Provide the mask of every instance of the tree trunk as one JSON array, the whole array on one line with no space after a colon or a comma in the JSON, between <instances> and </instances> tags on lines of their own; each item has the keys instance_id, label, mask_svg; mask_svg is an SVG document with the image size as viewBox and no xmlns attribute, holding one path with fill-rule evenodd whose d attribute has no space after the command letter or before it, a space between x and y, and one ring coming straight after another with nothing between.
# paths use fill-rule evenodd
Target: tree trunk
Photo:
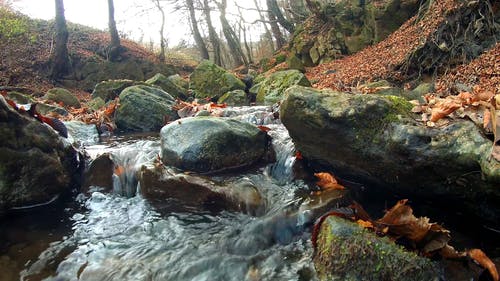
<instances>
[{"instance_id":1,"label":"tree trunk","mask_svg":"<svg viewBox=\"0 0 500 281\"><path fill-rule=\"evenodd\" d=\"M116 27L116 23L114 17L114 4L113 0L108 0L108 26L111 38L111 41L109 46L108 47L108 59L112 61L116 59L119 55L121 50L120 41L119 35Z\"/></svg>"},{"instance_id":2,"label":"tree trunk","mask_svg":"<svg viewBox=\"0 0 500 281\"><path fill-rule=\"evenodd\" d=\"M55 3L56 14L55 23L55 47L54 51L51 56L51 65L52 63L51 75L52 79L56 79L61 77L66 74L68 74L71 69L71 66L69 58L67 45L68 39L68 32L64 12L64 5L63 0L56 0Z\"/></svg>"},{"instance_id":3,"label":"tree trunk","mask_svg":"<svg viewBox=\"0 0 500 281\"><path fill-rule=\"evenodd\" d=\"M220 11L220 19L224 36L225 36L231 55L236 66L244 65L248 65L248 62L241 48L239 39L237 37L233 29L230 25L226 18L226 14L227 0L222 0L221 3L217 3Z\"/></svg>"},{"instance_id":4,"label":"tree trunk","mask_svg":"<svg viewBox=\"0 0 500 281\"><path fill-rule=\"evenodd\" d=\"M165 13L161 5L159 0L156 0L155 3L157 7L161 14L162 22L161 21L160 36L160 51L159 58L160 62L165 62L165 40L164 36L165 18Z\"/></svg>"},{"instance_id":5,"label":"tree trunk","mask_svg":"<svg viewBox=\"0 0 500 281\"><path fill-rule=\"evenodd\" d=\"M248 62L249 64L253 63L253 58L252 49L247 39L247 31L245 26L240 22L240 28L243 33L243 36L244 44L247 54ZM241 16L241 11L240 14Z\"/></svg>"},{"instance_id":6,"label":"tree trunk","mask_svg":"<svg viewBox=\"0 0 500 281\"><path fill-rule=\"evenodd\" d=\"M266 21L261 9L257 1L258 0L254 0L254 4L259 14L260 19L264 27L265 32L264 36L269 42L269 44L271 48L272 53L274 53L275 49L274 47L273 38L269 29L266 23Z\"/></svg>"},{"instance_id":7,"label":"tree trunk","mask_svg":"<svg viewBox=\"0 0 500 281\"><path fill-rule=\"evenodd\" d=\"M268 7L269 12L274 14L279 24L285 28L291 35L294 31L294 25L285 18L282 13L278 5L276 0L266 0L266 3Z\"/></svg>"},{"instance_id":8,"label":"tree trunk","mask_svg":"<svg viewBox=\"0 0 500 281\"><path fill-rule=\"evenodd\" d=\"M203 0L204 6L204 11L207 23L208 30L209 34L209 38L213 48L214 56L214 63L220 66L222 66L221 52L220 42L214 27L213 26L210 13L211 13L209 3L208 5L208 0Z\"/></svg>"},{"instance_id":9,"label":"tree trunk","mask_svg":"<svg viewBox=\"0 0 500 281\"><path fill-rule=\"evenodd\" d=\"M275 39L276 39L276 45L277 49L281 49L286 43L286 42L277 23L276 17L275 16L273 12L269 9L268 10L268 17L270 22L271 28L271 30Z\"/></svg>"},{"instance_id":10,"label":"tree trunk","mask_svg":"<svg viewBox=\"0 0 500 281\"><path fill-rule=\"evenodd\" d=\"M209 55L208 50L203 39L199 30L198 25L196 18L193 0L186 0L187 7L188 7L191 24L194 38L202 59L208 60L209 59Z\"/></svg>"}]
</instances>

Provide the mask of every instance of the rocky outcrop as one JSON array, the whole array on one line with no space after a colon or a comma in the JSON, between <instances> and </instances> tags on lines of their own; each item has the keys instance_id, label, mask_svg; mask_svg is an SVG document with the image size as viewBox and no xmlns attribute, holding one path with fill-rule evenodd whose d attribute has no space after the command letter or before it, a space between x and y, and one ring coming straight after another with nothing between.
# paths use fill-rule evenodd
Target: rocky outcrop
<instances>
[{"instance_id":1,"label":"rocky outcrop","mask_svg":"<svg viewBox=\"0 0 500 281\"><path fill-rule=\"evenodd\" d=\"M252 87L258 87L256 101L259 104L263 104L270 105L275 103L283 99L284 93L286 89L295 85L306 86L311 86L309 81L304 74L297 70L288 70L284 71L279 71L272 74L261 82L256 86Z\"/></svg>"},{"instance_id":2,"label":"rocky outcrop","mask_svg":"<svg viewBox=\"0 0 500 281\"><path fill-rule=\"evenodd\" d=\"M45 96L45 99L58 103L61 103L65 106L69 106L77 108L81 107L80 103L76 97L76 96L67 90L62 88L54 88L50 90L49 90Z\"/></svg>"},{"instance_id":3,"label":"rocky outcrop","mask_svg":"<svg viewBox=\"0 0 500 281\"><path fill-rule=\"evenodd\" d=\"M157 74L151 78L145 81L146 84L148 84L160 87L162 89L173 97L177 99L178 98L184 100L187 98L187 89L183 88L180 86L174 83L175 80L164 75L160 73Z\"/></svg>"},{"instance_id":4,"label":"rocky outcrop","mask_svg":"<svg viewBox=\"0 0 500 281\"><path fill-rule=\"evenodd\" d=\"M245 90L246 87L244 83L234 75L220 67L209 61L206 60L201 62L190 76L190 89L193 91L196 98L218 98L229 91L238 90Z\"/></svg>"},{"instance_id":5,"label":"rocky outcrop","mask_svg":"<svg viewBox=\"0 0 500 281\"><path fill-rule=\"evenodd\" d=\"M387 238L382 238L350 221L334 216L330 216L322 223L317 241L316 254L314 258L314 264L320 280L419 280L439 280L442 272L438 265L434 263L429 259L418 256L414 253L405 250Z\"/></svg>"},{"instance_id":6,"label":"rocky outcrop","mask_svg":"<svg viewBox=\"0 0 500 281\"><path fill-rule=\"evenodd\" d=\"M235 120L212 117L198 117L186 118L170 124L161 129L161 148L162 160L165 165L174 166L181 169L203 173L212 172L249 166L259 161L266 155L268 148L268 139L267 134L253 125Z\"/></svg>"},{"instance_id":7,"label":"rocky outcrop","mask_svg":"<svg viewBox=\"0 0 500 281\"><path fill-rule=\"evenodd\" d=\"M280 114L282 121L287 128L297 148L310 162L331 167L337 174L366 181L375 185L388 187L400 193L432 197L444 196L450 202L461 202L461 211L472 212L486 219L497 219L499 213L500 189L492 187L500 183L500 163L488 157L491 150L491 141L484 137L474 123L464 120L457 120L442 128L429 128L416 121L418 117L411 113L412 105L401 97L370 95L355 95L330 91L322 91L301 87L295 87L287 90L287 97L282 104Z\"/></svg>"},{"instance_id":8,"label":"rocky outcrop","mask_svg":"<svg viewBox=\"0 0 500 281\"><path fill-rule=\"evenodd\" d=\"M79 164L76 150L64 140L51 128L30 117L21 115L7 104L2 96L0 98L0 160L0 208L0 212L13 208L20 208L45 203L50 201L57 196L69 190L76 181L78 177Z\"/></svg>"},{"instance_id":9,"label":"rocky outcrop","mask_svg":"<svg viewBox=\"0 0 500 281\"><path fill-rule=\"evenodd\" d=\"M120 95L120 104L115 113L115 121L119 130L126 131L146 132L151 131L159 131L164 124L168 121L172 121L178 118L176 111L171 108L175 103L174 98L162 90L154 87L139 85L129 87L122 91Z\"/></svg>"},{"instance_id":10,"label":"rocky outcrop","mask_svg":"<svg viewBox=\"0 0 500 281\"><path fill-rule=\"evenodd\" d=\"M159 205L164 204L170 199L175 199L180 201L186 206L204 209L218 210L241 211L253 215L262 215L266 207L265 200L251 181L244 180L228 183L219 183L207 178L193 175L177 174L163 167L143 166L139 174L140 189L141 195L154 205Z\"/></svg>"}]
</instances>

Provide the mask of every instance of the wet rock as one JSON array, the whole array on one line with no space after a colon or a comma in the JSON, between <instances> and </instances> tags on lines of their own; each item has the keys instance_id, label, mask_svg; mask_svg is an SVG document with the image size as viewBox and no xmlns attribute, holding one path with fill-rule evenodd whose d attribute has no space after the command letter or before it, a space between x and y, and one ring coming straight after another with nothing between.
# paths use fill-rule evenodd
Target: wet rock
<instances>
[{"instance_id":1,"label":"wet rock","mask_svg":"<svg viewBox=\"0 0 500 281\"><path fill-rule=\"evenodd\" d=\"M69 114L68 113L67 110L61 107L51 105L47 104L39 103L36 107L37 111L43 115L46 115L52 112L65 116Z\"/></svg>"},{"instance_id":2,"label":"wet rock","mask_svg":"<svg viewBox=\"0 0 500 281\"><path fill-rule=\"evenodd\" d=\"M112 100L118 97L123 90L131 86L143 84L144 83L126 79L121 79L119 80L113 80L103 81L96 84L94 89L92 93L92 99L100 98L105 102Z\"/></svg>"},{"instance_id":3,"label":"wet rock","mask_svg":"<svg viewBox=\"0 0 500 281\"><path fill-rule=\"evenodd\" d=\"M0 96L0 154L0 203L0 212L13 208L20 208L32 205L42 204L50 201L55 197L69 190L79 177L79 163L76 151L50 127L32 118L20 114L15 111L5 102L4 98Z\"/></svg>"},{"instance_id":4,"label":"wet rock","mask_svg":"<svg viewBox=\"0 0 500 281\"><path fill-rule=\"evenodd\" d=\"M180 169L204 173L244 167L254 164L263 158L268 148L268 141L267 134L262 131L255 126L250 124L230 119L226 119L214 117L193 117L184 119L172 123L162 128L160 133L161 141L162 160L165 165L175 166Z\"/></svg>"},{"instance_id":5,"label":"wet rock","mask_svg":"<svg viewBox=\"0 0 500 281\"><path fill-rule=\"evenodd\" d=\"M355 95L330 91L322 91L301 87L295 87L287 90L287 97L282 104L280 114L282 122L287 128L297 148L305 158L315 165L327 165L343 177L359 179L377 186L383 186L401 193L434 198L441 196L450 202L461 202L460 209L464 212L472 212L485 218L497 221L500 213L498 206L500 199L500 190L493 187L500 182L500 163L488 157L492 144L473 123L465 120L457 120L442 128L429 128L421 125L411 111L412 105L402 98L391 96L365 95Z\"/></svg>"},{"instance_id":6,"label":"wet rock","mask_svg":"<svg viewBox=\"0 0 500 281\"><path fill-rule=\"evenodd\" d=\"M92 145L96 144L99 140L99 134L97 128L95 124L87 124L83 122L79 121L69 121L67 122L63 122L67 129L71 138L73 139L72 141L75 145L80 146Z\"/></svg>"},{"instance_id":7,"label":"wet rock","mask_svg":"<svg viewBox=\"0 0 500 281\"><path fill-rule=\"evenodd\" d=\"M115 115L115 121L119 130L126 131L146 132L151 131L158 131L167 121L171 121L178 118L176 111L171 108L175 103L174 98L167 93L160 89L148 86L139 85L129 87L122 91L120 95L120 105L117 109Z\"/></svg>"},{"instance_id":8,"label":"wet rock","mask_svg":"<svg viewBox=\"0 0 500 281\"><path fill-rule=\"evenodd\" d=\"M169 199L175 199L181 201L183 205L191 207L214 210L221 210L240 211L254 215L259 215L263 213L265 206L265 202L259 191L251 182L243 181L238 181L234 183L218 183L206 178L198 176L182 174L177 174L163 167L143 166L139 173L140 191L142 196L152 203L160 205Z\"/></svg>"},{"instance_id":9,"label":"wet rock","mask_svg":"<svg viewBox=\"0 0 500 281\"><path fill-rule=\"evenodd\" d=\"M115 164L111 157L111 154L105 153L101 155L94 159L91 163L84 176L84 182L81 188L81 192L88 193L92 187L102 188L104 192L109 192L113 190L113 176Z\"/></svg>"},{"instance_id":10,"label":"wet rock","mask_svg":"<svg viewBox=\"0 0 500 281\"><path fill-rule=\"evenodd\" d=\"M45 99L58 103L62 103L66 106L70 106L72 107L79 108L81 107L80 103L76 97L69 91L65 89L61 88L54 88L50 90L49 90L45 96Z\"/></svg>"},{"instance_id":11,"label":"wet rock","mask_svg":"<svg viewBox=\"0 0 500 281\"><path fill-rule=\"evenodd\" d=\"M144 82L151 85L153 85L158 86L173 97L177 99L178 98L184 100L187 98L187 90L176 84L170 79L164 75L160 73L159 73L154 76L146 81Z\"/></svg>"},{"instance_id":12,"label":"wet rock","mask_svg":"<svg viewBox=\"0 0 500 281\"><path fill-rule=\"evenodd\" d=\"M322 223L317 241L317 247L314 262L317 273L320 280L420 280L439 280L442 273L440 267L429 259L418 256L414 253L405 250L387 238L382 238L356 224L339 217L330 216Z\"/></svg>"},{"instance_id":13,"label":"wet rock","mask_svg":"<svg viewBox=\"0 0 500 281\"><path fill-rule=\"evenodd\" d=\"M221 104L225 103L230 106L245 106L249 105L249 100L245 91L241 90L235 90L227 93L218 99L217 103Z\"/></svg>"},{"instance_id":14,"label":"wet rock","mask_svg":"<svg viewBox=\"0 0 500 281\"><path fill-rule=\"evenodd\" d=\"M304 74L297 70L288 70L284 71L279 71L272 74L260 83L256 99L257 104L263 104L270 105L275 103L279 101L283 98L285 90L294 85L307 86L307 87L311 86L310 82L307 79Z\"/></svg>"},{"instance_id":15,"label":"wet rock","mask_svg":"<svg viewBox=\"0 0 500 281\"><path fill-rule=\"evenodd\" d=\"M245 90L245 84L234 75L220 67L209 61L205 60L198 65L198 66L190 76L190 89L192 89L196 98L218 98L229 91L236 90Z\"/></svg>"}]
</instances>

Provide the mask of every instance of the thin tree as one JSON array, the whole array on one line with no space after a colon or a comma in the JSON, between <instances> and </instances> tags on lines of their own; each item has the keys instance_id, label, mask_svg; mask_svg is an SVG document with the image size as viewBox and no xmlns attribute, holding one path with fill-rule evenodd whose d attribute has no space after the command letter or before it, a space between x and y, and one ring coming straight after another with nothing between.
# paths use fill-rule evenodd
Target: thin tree
<instances>
[{"instance_id":1,"label":"thin tree","mask_svg":"<svg viewBox=\"0 0 500 281\"><path fill-rule=\"evenodd\" d=\"M245 26L242 14L241 8L238 5L238 11L240 18L239 24L238 22L240 32L244 33L243 34L243 40L244 44L247 54L247 59L249 64L253 63L253 58L252 49L247 39L247 27Z\"/></svg>"},{"instance_id":2,"label":"thin tree","mask_svg":"<svg viewBox=\"0 0 500 281\"><path fill-rule=\"evenodd\" d=\"M108 59L112 61L116 59L119 55L121 51L120 39L116 26L116 24L114 16L114 4L113 0L108 0L108 26L111 38L111 41L109 46L108 47Z\"/></svg>"},{"instance_id":3,"label":"thin tree","mask_svg":"<svg viewBox=\"0 0 500 281\"><path fill-rule=\"evenodd\" d=\"M285 39L279 27L275 14L268 7L268 13L269 23L271 27L271 30L275 39L276 39L276 45L277 49L281 49L286 43Z\"/></svg>"},{"instance_id":4,"label":"thin tree","mask_svg":"<svg viewBox=\"0 0 500 281\"><path fill-rule=\"evenodd\" d=\"M219 9L220 15L220 21L222 26L222 30L227 42L231 55L236 66L244 65L248 65L248 61L243 52L241 48L240 41L236 35L233 29L229 23L226 17L227 0L222 0L220 3L216 2Z\"/></svg>"},{"instance_id":5,"label":"thin tree","mask_svg":"<svg viewBox=\"0 0 500 281\"><path fill-rule=\"evenodd\" d=\"M55 0L55 9L56 13L55 22L55 46L54 51L51 55L51 75L52 79L57 79L69 73L71 69L71 65L68 53L67 43L68 41L68 33L64 11L64 5L63 0Z\"/></svg>"},{"instance_id":6,"label":"thin tree","mask_svg":"<svg viewBox=\"0 0 500 281\"><path fill-rule=\"evenodd\" d=\"M266 20L259 5L257 0L254 0L254 4L256 8L259 15L260 20L262 23L264 27L265 32L264 34L264 38L266 38L269 42L269 44L271 48L272 53L274 53L275 49L274 47L273 38L271 33L266 23Z\"/></svg>"},{"instance_id":7,"label":"thin tree","mask_svg":"<svg viewBox=\"0 0 500 281\"><path fill-rule=\"evenodd\" d=\"M196 19L196 14L195 12L193 0L186 0L186 4L189 11L189 15L194 39L198 49L200 53L201 58L204 59L208 60L209 59L209 55L208 50L198 27L198 23Z\"/></svg>"},{"instance_id":8,"label":"thin tree","mask_svg":"<svg viewBox=\"0 0 500 281\"><path fill-rule=\"evenodd\" d=\"M209 5L208 0L203 0L203 7L206 20L208 29L210 42L211 42L214 54L214 63L220 66L222 66L221 48L219 38L212 23L211 14L211 9Z\"/></svg>"},{"instance_id":9,"label":"thin tree","mask_svg":"<svg viewBox=\"0 0 500 281\"><path fill-rule=\"evenodd\" d=\"M159 0L154 0L154 3L157 8L160 12L162 20L161 19L160 38L160 50L159 59L161 62L165 62L165 40L164 36L165 18L165 13L163 8L161 5Z\"/></svg>"}]
</instances>

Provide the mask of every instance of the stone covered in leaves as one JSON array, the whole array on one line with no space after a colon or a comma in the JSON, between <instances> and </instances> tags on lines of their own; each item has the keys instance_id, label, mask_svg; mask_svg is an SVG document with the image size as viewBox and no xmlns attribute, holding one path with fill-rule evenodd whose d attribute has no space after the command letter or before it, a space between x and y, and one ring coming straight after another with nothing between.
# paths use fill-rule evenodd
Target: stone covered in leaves
<instances>
[{"instance_id":1,"label":"stone covered in leaves","mask_svg":"<svg viewBox=\"0 0 500 281\"><path fill-rule=\"evenodd\" d=\"M266 133L254 126L250 124L230 119L226 119L214 117L191 117L169 124L161 129L161 144L162 160L165 165L173 166L186 170L204 173L243 167L251 165L259 161L265 156L268 146L268 139Z\"/></svg>"},{"instance_id":2,"label":"stone covered in leaves","mask_svg":"<svg viewBox=\"0 0 500 281\"><path fill-rule=\"evenodd\" d=\"M461 211L474 212L486 219L497 221L500 211L497 203L500 199L500 190L493 187L500 182L500 164L489 157L493 143L483 136L478 128L471 122L464 120L455 121L442 128L429 128L416 121L416 117L411 113L412 105L402 98L391 96L365 95L355 95L330 91L322 91L301 87L294 87L287 90L287 98L283 101L280 114L282 122L287 128L297 148L310 162L330 165L341 177L351 177L422 196L446 196L447 200L460 200ZM482 171L483 176L488 181L481 180L481 173L472 171Z\"/></svg>"},{"instance_id":3,"label":"stone covered in leaves","mask_svg":"<svg viewBox=\"0 0 500 281\"><path fill-rule=\"evenodd\" d=\"M58 103L62 103L65 106L71 106L76 108L80 108L80 103L76 97L76 96L67 90L62 88L54 88L50 90L49 90L45 96L45 99Z\"/></svg>"},{"instance_id":4,"label":"stone covered in leaves","mask_svg":"<svg viewBox=\"0 0 500 281\"><path fill-rule=\"evenodd\" d=\"M180 86L176 84L168 77L160 73L157 73L156 75L144 82L151 85L153 85L158 86L173 97L178 98L184 100L187 98L187 89L183 88Z\"/></svg>"},{"instance_id":5,"label":"stone covered in leaves","mask_svg":"<svg viewBox=\"0 0 500 281\"><path fill-rule=\"evenodd\" d=\"M118 128L123 131L134 131L141 132L156 131L160 130L167 120L174 120L178 118L176 112L171 107L176 103L172 96L160 89L148 86L140 85L127 87L120 95L120 106L116 109L115 121Z\"/></svg>"},{"instance_id":6,"label":"stone covered in leaves","mask_svg":"<svg viewBox=\"0 0 500 281\"><path fill-rule=\"evenodd\" d=\"M295 85L305 86L308 87L312 85L310 83L303 73L297 70L287 70L285 71L279 71L272 74L263 81L259 83L256 101L260 104L264 104L268 105L273 104L281 100L283 97L285 90Z\"/></svg>"},{"instance_id":7,"label":"stone covered in leaves","mask_svg":"<svg viewBox=\"0 0 500 281\"><path fill-rule=\"evenodd\" d=\"M320 280L440 280L441 269L429 259L418 256L414 253L407 251L387 238L379 238L372 232L361 227L356 224L345 219L329 215L321 225L317 241L317 245L314 263Z\"/></svg>"},{"instance_id":8,"label":"stone covered in leaves","mask_svg":"<svg viewBox=\"0 0 500 281\"><path fill-rule=\"evenodd\" d=\"M71 184L78 175L78 168L77 153L72 146L64 143L56 132L46 125L32 118L18 114L5 102L4 98L0 96L0 154L0 199L0 212L15 207L44 203L71 188Z\"/></svg>"},{"instance_id":9,"label":"stone covered in leaves","mask_svg":"<svg viewBox=\"0 0 500 281\"><path fill-rule=\"evenodd\" d=\"M229 91L236 90L245 90L246 87L244 83L234 75L220 67L209 61L202 61L190 76L190 87L194 92L196 98L218 98Z\"/></svg>"}]
</instances>

